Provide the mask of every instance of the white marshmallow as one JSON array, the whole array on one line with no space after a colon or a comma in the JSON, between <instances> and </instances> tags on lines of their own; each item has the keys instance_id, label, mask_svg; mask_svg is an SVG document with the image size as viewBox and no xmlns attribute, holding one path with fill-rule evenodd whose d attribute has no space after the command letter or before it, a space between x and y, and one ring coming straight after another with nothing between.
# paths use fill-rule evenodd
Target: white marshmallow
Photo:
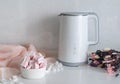
<instances>
[{"instance_id":1,"label":"white marshmallow","mask_svg":"<svg viewBox=\"0 0 120 84\"><path fill-rule=\"evenodd\" d=\"M50 71L51 71L53 66L55 65L51 64L50 64L47 70Z\"/></svg>"}]
</instances>

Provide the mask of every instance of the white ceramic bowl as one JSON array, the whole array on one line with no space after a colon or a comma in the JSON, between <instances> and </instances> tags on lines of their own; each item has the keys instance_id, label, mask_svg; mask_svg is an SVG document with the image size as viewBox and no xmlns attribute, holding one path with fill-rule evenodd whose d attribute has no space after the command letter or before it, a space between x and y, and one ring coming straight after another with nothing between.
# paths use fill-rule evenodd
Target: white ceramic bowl
<instances>
[{"instance_id":1,"label":"white ceramic bowl","mask_svg":"<svg viewBox=\"0 0 120 84\"><path fill-rule=\"evenodd\" d=\"M39 69L27 69L21 68L21 73L22 77L26 78L27 79L39 79L43 78L46 74L46 67Z\"/></svg>"}]
</instances>

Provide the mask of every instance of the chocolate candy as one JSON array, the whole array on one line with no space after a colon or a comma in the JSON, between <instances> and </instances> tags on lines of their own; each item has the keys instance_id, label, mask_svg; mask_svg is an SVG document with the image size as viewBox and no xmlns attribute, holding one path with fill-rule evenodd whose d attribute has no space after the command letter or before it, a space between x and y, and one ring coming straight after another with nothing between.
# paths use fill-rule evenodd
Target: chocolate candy
<instances>
[{"instance_id":1,"label":"chocolate candy","mask_svg":"<svg viewBox=\"0 0 120 84\"><path fill-rule=\"evenodd\" d=\"M112 73L118 71L120 68L120 51L114 50L115 49L106 48L102 50L97 50L96 52L92 52L90 55L90 59L88 59L92 61L88 64L90 64L90 66L96 67L100 67L106 69L104 70L108 70L106 71L111 74Z\"/></svg>"},{"instance_id":2,"label":"chocolate candy","mask_svg":"<svg viewBox=\"0 0 120 84\"><path fill-rule=\"evenodd\" d=\"M101 50L97 50L96 53L97 55L102 56L102 51Z\"/></svg>"}]
</instances>

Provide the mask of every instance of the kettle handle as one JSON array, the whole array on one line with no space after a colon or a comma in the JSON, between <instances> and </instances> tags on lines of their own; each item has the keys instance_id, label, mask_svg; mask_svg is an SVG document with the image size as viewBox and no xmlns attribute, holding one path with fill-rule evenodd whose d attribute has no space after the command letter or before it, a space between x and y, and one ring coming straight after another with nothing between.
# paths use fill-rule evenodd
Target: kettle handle
<instances>
[{"instance_id":1,"label":"kettle handle","mask_svg":"<svg viewBox=\"0 0 120 84\"><path fill-rule=\"evenodd\" d=\"M88 13L88 17L91 17L95 19L96 21L95 27L96 25L95 34L96 34L95 37L95 41L89 41L89 45L94 45L98 43L99 41L99 19L96 13Z\"/></svg>"}]
</instances>

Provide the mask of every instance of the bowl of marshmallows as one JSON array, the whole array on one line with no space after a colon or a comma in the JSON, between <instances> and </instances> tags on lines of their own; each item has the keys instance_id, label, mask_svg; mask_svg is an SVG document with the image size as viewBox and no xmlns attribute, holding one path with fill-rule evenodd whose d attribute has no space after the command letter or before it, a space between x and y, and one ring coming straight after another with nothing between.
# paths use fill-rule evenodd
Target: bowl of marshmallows
<instances>
[{"instance_id":1,"label":"bowl of marshmallows","mask_svg":"<svg viewBox=\"0 0 120 84\"><path fill-rule=\"evenodd\" d=\"M23 60L21 64L21 73L22 77L26 78L27 79L38 79L43 78L46 74L46 70L47 62L43 55L40 53L32 51L30 51L26 53Z\"/></svg>"}]
</instances>

